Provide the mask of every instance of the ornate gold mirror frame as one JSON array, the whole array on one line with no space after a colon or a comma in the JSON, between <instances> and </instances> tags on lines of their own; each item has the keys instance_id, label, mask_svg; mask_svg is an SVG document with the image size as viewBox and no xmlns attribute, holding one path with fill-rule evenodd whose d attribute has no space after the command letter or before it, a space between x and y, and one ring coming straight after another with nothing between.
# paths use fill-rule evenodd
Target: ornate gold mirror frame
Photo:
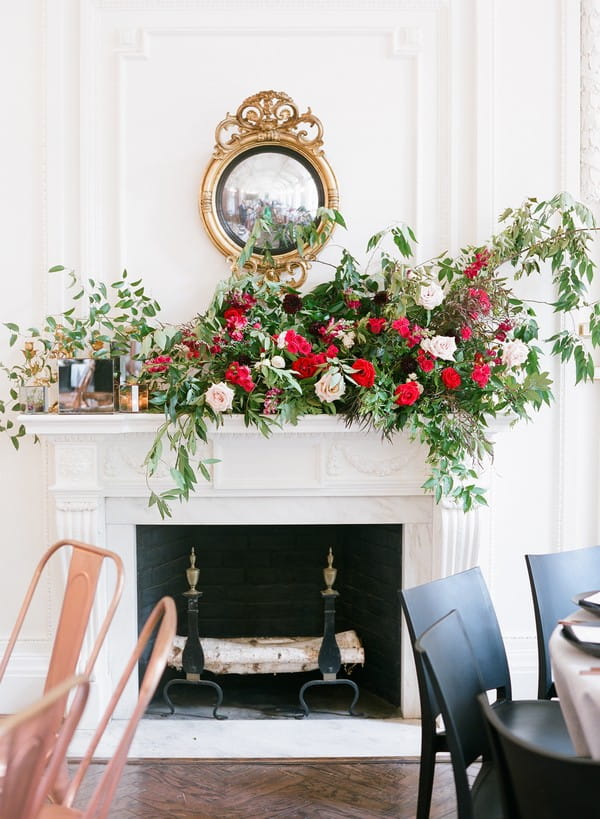
<instances>
[{"instance_id":1,"label":"ornate gold mirror frame","mask_svg":"<svg viewBox=\"0 0 600 819\"><path fill-rule=\"evenodd\" d=\"M258 217L268 218L269 232L259 234L252 254L244 267L275 281L285 280L296 287L305 281L307 268L329 237L332 223L321 220L316 223L317 241L303 249L302 256L298 250L293 226L316 222L318 208L338 209L339 200L337 181L323 151L323 130L320 120L308 110L300 115L293 99L281 92L263 91L245 99L234 115L228 114L215 130L216 143L200 187L199 205L203 222L212 241L234 269Z\"/></svg>"}]
</instances>

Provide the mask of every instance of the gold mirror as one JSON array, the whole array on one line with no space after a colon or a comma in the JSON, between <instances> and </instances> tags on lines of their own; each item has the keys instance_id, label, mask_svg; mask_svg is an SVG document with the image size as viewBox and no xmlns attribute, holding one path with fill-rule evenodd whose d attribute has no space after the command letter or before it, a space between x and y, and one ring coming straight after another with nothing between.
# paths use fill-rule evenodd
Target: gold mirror
<instances>
[{"instance_id":1,"label":"gold mirror","mask_svg":"<svg viewBox=\"0 0 600 819\"><path fill-rule=\"evenodd\" d=\"M252 254L245 267L275 281L285 280L295 287L305 282L307 266L316 256L331 233L331 223L319 218L319 208L337 209L339 202L337 182L323 151L323 129L319 120L308 110L301 115L293 100L282 92L264 91L245 99L234 116L230 114L215 128L216 143L201 185L199 202L202 219L212 241L234 267L258 219L266 219L269 226L257 235ZM315 224L318 241L298 252L294 227Z\"/></svg>"}]
</instances>

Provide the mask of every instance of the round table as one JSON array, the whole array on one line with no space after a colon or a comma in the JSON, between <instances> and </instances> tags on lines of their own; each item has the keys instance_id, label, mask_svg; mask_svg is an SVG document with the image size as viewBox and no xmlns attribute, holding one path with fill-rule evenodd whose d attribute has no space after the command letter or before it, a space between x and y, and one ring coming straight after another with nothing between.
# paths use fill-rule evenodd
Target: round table
<instances>
[{"instance_id":1,"label":"round table","mask_svg":"<svg viewBox=\"0 0 600 819\"><path fill-rule=\"evenodd\" d=\"M600 759L600 657L596 657L583 651L561 634L563 627L559 623L550 638L549 647L555 685L566 724L577 755ZM572 621L598 623L598 617L582 608L565 619ZM594 673L589 673L592 668L599 669Z\"/></svg>"}]
</instances>

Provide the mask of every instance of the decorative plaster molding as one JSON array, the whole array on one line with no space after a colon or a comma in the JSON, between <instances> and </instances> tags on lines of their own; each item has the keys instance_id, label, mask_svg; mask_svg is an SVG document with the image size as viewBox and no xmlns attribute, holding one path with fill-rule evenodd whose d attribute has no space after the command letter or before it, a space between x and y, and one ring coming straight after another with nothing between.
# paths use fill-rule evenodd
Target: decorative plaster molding
<instances>
[{"instance_id":1,"label":"decorative plaster molding","mask_svg":"<svg viewBox=\"0 0 600 819\"><path fill-rule=\"evenodd\" d=\"M60 445L56 447L56 473L58 481L62 484L72 482L78 483L87 477L91 477L95 481L96 467L96 446L83 446L78 444L76 445Z\"/></svg>"},{"instance_id":2,"label":"decorative plaster molding","mask_svg":"<svg viewBox=\"0 0 600 819\"><path fill-rule=\"evenodd\" d=\"M418 466L418 453L409 449L398 456L390 458L366 458L357 454L348 446L343 446L338 443L332 443L328 450L326 461L326 470L328 475L338 476L344 473L343 463L351 464L353 469L362 474L378 477L387 477L411 469L411 477L415 475L414 465Z\"/></svg>"},{"instance_id":3,"label":"decorative plaster molding","mask_svg":"<svg viewBox=\"0 0 600 819\"><path fill-rule=\"evenodd\" d=\"M98 502L92 499L86 500L70 500L58 497L56 501L56 511L62 513L70 514L89 512L96 512L98 509Z\"/></svg>"},{"instance_id":4,"label":"decorative plaster molding","mask_svg":"<svg viewBox=\"0 0 600 819\"><path fill-rule=\"evenodd\" d=\"M422 50L423 42L423 32L421 27L396 27L392 33L392 53L397 56L415 55Z\"/></svg>"},{"instance_id":5,"label":"decorative plaster molding","mask_svg":"<svg viewBox=\"0 0 600 819\"><path fill-rule=\"evenodd\" d=\"M417 104L427 93L422 63L425 53L425 31L422 25L396 25L390 17L372 19L360 26L350 17L335 25L309 22L288 24L285 17L273 16L268 22L256 25L240 23L230 16L225 23L216 23L214 19L203 21L204 25L178 26L176 20L170 19L168 25L162 21L134 29L130 27L117 30L118 43L114 50L118 60L117 91L117 180L118 201L115 242L119 267L127 267L127 205L120 180L126 176L128 159L124 138L128 130L127 79L127 61L131 59L148 59L151 55L152 37L240 37L259 36L330 37L338 39L344 37L383 37L385 58L415 60L416 67L413 73L412 108L407 114L414 124L415 163L418 180L427 180L430 163L426 161L427 150L422 145L427 135L444 127L445 118L431 113L432 107ZM446 188L442 186L444 160L439 147L443 140L431 143L430 149L436 156L440 171L435 178L436 190L428 194L423 193L423 185L416 185L413 227L425 242L427 225L437 225L431 230L446 243L450 232L450 210ZM392 10L399 13L415 11L435 13L435 21L429 21L435 42L429 52L438 59L448 60L447 48L440 49L440 40L447 36L447 28L441 24L447 4L444 0L430 2L352 3L352 11ZM138 5L134 0L133 5L141 9L178 8L178 2L144 0ZM98 0L100 8L130 8L125 0ZM435 81L434 96L440 94L439 84L446 68L441 66ZM181 8L205 8L206 2L199 0ZM347 11L348 3L332 4L332 10L337 11L341 5ZM431 219L431 210L435 210L436 220ZM278 10L286 4L276 2ZM323 11L323 4L319 3L319 10ZM427 182L426 189L433 185Z\"/></svg>"},{"instance_id":6,"label":"decorative plaster molding","mask_svg":"<svg viewBox=\"0 0 600 819\"><path fill-rule=\"evenodd\" d=\"M310 11L346 13L360 11L373 12L435 11L447 5L448 0L301 0L252 0L251 11L276 11L301 13ZM215 11L247 11L250 4L245 0L92 0L97 8L110 11L145 10L162 10L171 11L200 10L208 12Z\"/></svg>"},{"instance_id":7,"label":"decorative plaster molding","mask_svg":"<svg viewBox=\"0 0 600 819\"><path fill-rule=\"evenodd\" d=\"M581 0L581 190L583 199L588 202L600 202L600 0Z\"/></svg>"},{"instance_id":8,"label":"decorative plaster molding","mask_svg":"<svg viewBox=\"0 0 600 819\"><path fill-rule=\"evenodd\" d=\"M102 469L102 478L113 481L145 481L146 473L144 462L152 440L146 436L135 436L134 439L122 440L106 447L103 452ZM161 461L153 477L158 481L165 480L169 477L169 466Z\"/></svg>"},{"instance_id":9,"label":"decorative plaster molding","mask_svg":"<svg viewBox=\"0 0 600 819\"><path fill-rule=\"evenodd\" d=\"M115 48L115 52L118 56L128 58L135 58L148 59L148 41L147 30L143 28L127 28L125 29L119 29L116 34L117 40L117 44Z\"/></svg>"}]
</instances>

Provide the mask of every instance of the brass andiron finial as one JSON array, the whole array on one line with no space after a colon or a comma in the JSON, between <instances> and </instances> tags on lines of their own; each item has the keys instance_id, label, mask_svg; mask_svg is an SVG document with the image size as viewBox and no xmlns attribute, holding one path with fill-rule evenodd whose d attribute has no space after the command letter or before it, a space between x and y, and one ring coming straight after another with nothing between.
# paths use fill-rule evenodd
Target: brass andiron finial
<instances>
[{"instance_id":1,"label":"brass andiron finial","mask_svg":"<svg viewBox=\"0 0 600 819\"><path fill-rule=\"evenodd\" d=\"M337 573L337 569L333 568L333 554L330 546L327 558L327 567L323 569L323 574L327 588L324 592L326 594L336 594L332 587L336 579Z\"/></svg>"},{"instance_id":2,"label":"brass andiron finial","mask_svg":"<svg viewBox=\"0 0 600 819\"><path fill-rule=\"evenodd\" d=\"M190 567L186 569L186 577L190 587L189 590L190 593L197 593L196 586L199 580L200 570L195 566L196 559L194 547L192 547L190 555Z\"/></svg>"}]
</instances>

